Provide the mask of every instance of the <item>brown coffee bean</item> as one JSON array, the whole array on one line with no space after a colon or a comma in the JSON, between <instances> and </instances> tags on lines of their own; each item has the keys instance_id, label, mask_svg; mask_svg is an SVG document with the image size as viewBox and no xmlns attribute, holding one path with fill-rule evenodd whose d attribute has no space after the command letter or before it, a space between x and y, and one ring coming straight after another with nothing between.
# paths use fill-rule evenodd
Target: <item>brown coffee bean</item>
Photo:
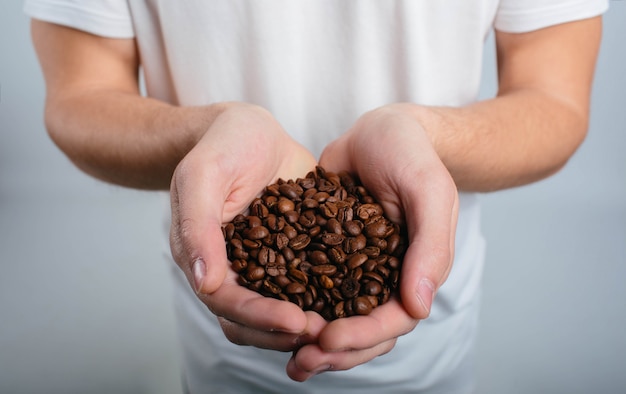
<instances>
[{"instance_id":1,"label":"brown coffee bean","mask_svg":"<svg viewBox=\"0 0 626 394\"><path fill-rule=\"evenodd\" d=\"M375 258L379 256L380 254L380 249L376 247L372 246L366 246L362 251L362 253L366 254L367 256L371 258Z\"/></svg>"},{"instance_id":2,"label":"brown coffee bean","mask_svg":"<svg viewBox=\"0 0 626 394\"><path fill-rule=\"evenodd\" d=\"M235 227L233 223L228 223L223 227L223 231L225 239L227 242L231 240L232 239L235 232Z\"/></svg>"},{"instance_id":3,"label":"brown coffee bean","mask_svg":"<svg viewBox=\"0 0 626 394\"><path fill-rule=\"evenodd\" d=\"M368 256L364 254L360 253L356 253L349 258L346 264L349 269L352 270L358 267L364 263L368 260Z\"/></svg>"},{"instance_id":4,"label":"brown coffee bean","mask_svg":"<svg viewBox=\"0 0 626 394\"><path fill-rule=\"evenodd\" d=\"M330 197L330 194L324 191L318 191L314 196L313 194L312 198L321 204L321 203L325 202L328 197Z\"/></svg>"},{"instance_id":5,"label":"brown coffee bean","mask_svg":"<svg viewBox=\"0 0 626 394\"><path fill-rule=\"evenodd\" d=\"M383 216L382 206L373 199L355 177L346 172L334 173L318 167L303 178L292 180L279 179L265 189L264 194L253 200L248 209L248 217L240 214L222 227L228 258L240 284L263 295L294 303L304 310L317 311L325 320L370 313L371 309L387 301L398 284L401 263L406 247L401 228Z\"/></svg>"},{"instance_id":6,"label":"brown coffee bean","mask_svg":"<svg viewBox=\"0 0 626 394\"><path fill-rule=\"evenodd\" d=\"M270 214L267 219L266 221L267 227L268 229L274 232L281 232L285 224L285 219L281 216L280 218L273 214Z\"/></svg>"},{"instance_id":7,"label":"brown coffee bean","mask_svg":"<svg viewBox=\"0 0 626 394\"><path fill-rule=\"evenodd\" d=\"M322 215L329 219L331 218L335 218L337 215L338 209L336 204L332 202L328 201L328 198L325 203L320 206L320 208Z\"/></svg>"},{"instance_id":8,"label":"brown coffee bean","mask_svg":"<svg viewBox=\"0 0 626 394\"><path fill-rule=\"evenodd\" d=\"M311 198L305 198L302 202L302 208L307 209L315 209L319 207L319 203L315 200Z\"/></svg>"},{"instance_id":9,"label":"brown coffee bean","mask_svg":"<svg viewBox=\"0 0 626 394\"><path fill-rule=\"evenodd\" d=\"M367 297L363 296L362 296L355 298L353 302L353 309L356 315L367 315L371 313L372 309L372 305Z\"/></svg>"},{"instance_id":10,"label":"brown coffee bean","mask_svg":"<svg viewBox=\"0 0 626 394\"><path fill-rule=\"evenodd\" d=\"M290 284L291 282L291 280L284 274L279 274L273 278L274 283L275 283L282 288L284 288Z\"/></svg>"},{"instance_id":11,"label":"brown coffee bean","mask_svg":"<svg viewBox=\"0 0 626 394\"><path fill-rule=\"evenodd\" d=\"M248 249L258 249L261 247L262 243L260 240L256 240L244 239L242 242L244 248Z\"/></svg>"},{"instance_id":12,"label":"brown coffee bean","mask_svg":"<svg viewBox=\"0 0 626 394\"><path fill-rule=\"evenodd\" d=\"M362 234L355 237L350 237L346 238L344 246L344 251L349 254L351 254L361 250L365 248L367 243L366 237Z\"/></svg>"},{"instance_id":13,"label":"brown coffee bean","mask_svg":"<svg viewBox=\"0 0 626 394\"><path fill-rule=\"evenodd\" d=\"M334 314L335 318L341 318L346 317L346 315L344 307L344 301L339 301L334 307Z\"/></svg>"},{"instance_id":14,"label":"brown coffee bean","mask_svg":"<svg viewBox=\"0 0 626 394\"><path fill-rule=\"evenodd\" d=\"M345 278L342 283L341 290L342 295L347 299L355 298L359 293L360 289L360 285L357 279L351 278Z\"/></svg>"},{"instance_id":15,"label":"brown coffee bean","mask_svg":"<svg viewBox=\"0 0 626 394\"><path fill-rule=\"evenodd\" d=\"M275 295L281 293L282 289L277 285L273 283L267 279L263 280L263 289L268 292Z\"/></svg>"},{"instance_id":16,"label":"brown coffee bean","mask_svg":"<svg viewBox=\"0 0 626 394\"><path fill-rule=\"evenodd\" d=\"M245 274L246 279L252 282L260 280L264 278L265 276L265 270L263 267L255 265L249 265L246 271L246 276Z\"/></svg>"},{"instance_id":17,"label":"brown coffee bean","mask_svg":"<svg viewBox=\"0 0 626 394\"><path fill-rule=\"evenodd\" d=\"M346 254L341 247L334 247L330 249L329 248L328 255L330 260L337 264L343 264L348 256Z\"/></svg>"},{"instance_id":18,"label":"brown coffee bean","mask_svg":"<svg viewBox=\"0 0 626 394\"><path fill-rule=\"evenodd\" d=\"M302 188L308 190L315 187L316 183L315 178L311 177L307 177L303 179L302 179L297 182Z\"/></svg>"},{"instance_id":19,"label":"brown coffee bean","mask_svg":"<svg viewBox=\"0 0 626 394\"><path fill-rule=\"evenodd\" d=\"M232 258L239 259L248 260L249 256L249 253L244 250L245 249L233 248L231 252L231 256Z\"/></svg>"},{"instance_id":20,"label":"brown coffee bean","mask_svg":"<svg viewBox=\"0 0 626 394\"><path fill-rule=\"evenodd\" d=\"M326 229L327 229L329 233L340 234L342 234L342 227L338 220L336 218L332 218L327 221L326 225Z\"/></svg>"},{"instance_id":21,"label":"brown coffee bean","mask_svg":"<svg viewBox=\"0 0 626 394\"><path fill-rule=\"evenodd\" d=\"M321 235L321 239L324 244L331 246L339 245L343 242L345 238L346 237L341 234L331 233L325 233Z\"/></svg>"},{"instance_id":22,"label":"brown coffee bean","mask_svg":"<svg viewBox=\"0 0 626 394\"><path fill-rule=\"evenodd\" d=\"M384 222L378 221L365 226L364 230L365 234L368 238L378 237L379 238L384 238L385 235L387 230L387 227Z\"/></svg>"},{"instance_id":23,"label":"brown coffee bean","mask_svg":"<svg viewBox=\"0 0 626 394\"><path fill-rule=\"evenodd\" d=\"M320 286L326 289L332 289L334 286L334 282L326 275L322 274L319 278L319 282Z\"/></svg>"},{"instance_id":24,"label":"brown coffee bean","mask_svg":"<svg viewBox=\"0 0 626 394\"><path fill-rule=\"evenodd\" d=\"M259 252L257 259L260 265L265 265L269 263L274 263L276 260L276 253L274 250L267 247L262 247Z\"/></svg>"},{"instance_id":25,"label":"brown coffee bean","mask_svg":"<svg viewBox=\"0 0 626 394\"><path fill-rule=\"evenodd\" d=\"M277 209L280 214L284 214L286 212L290 211L295 210L295 205L294 201L290 200L289 199L281 196L276 204Z\"/></svg>"},{"instance_id":26,"label":"brown coffee bean","mask_svg":"<svg viewBox=\"0 0 626 394\"><path fill-rule=\"evenodd\" d=\"M298 191L298 190L294 185L287 183L286 183L279 186L279 190L280 194L284 196L293 201L295 200L299 200L300 198Z\"/></svg>"},{"instance_id":27,"label":"brown coffee bean","mask_svg":"<svg viewBox=\"0 0 626 394\"><path fill-rule=\"evenodd\" d=\"M309 256L309 260L312 264L316 265L320 265L325 264L328 262L328 257L327 253L321 250L315 250L311 252Z\"/></svg>"},{"instance_id":28,"label":"brown coffee bean","mask_svg":"<svg viewBox=\"0 0 626 394\"><path fill-rule=\"evenodd\" d=\"M286 274L287 270L285 266L283 265L278 264L274 262L270 262L265 266L265 270L268 276L275 277L279 275L283 275Z\"/></svg>"},{"instance_id":29,"label":"brown coffee bean","mask_svg":"<svg viewBox=\"0 0 626 394\"><path fill-rule=\"evenodd\" d=\"M328 264L325 264L321 265L315 265L310 268L310 272L315 275L325 275L330 276L334 275L337 271L337 267L334 265Z\"/></svg>"},{"instance_id":30,"label":"brown coffee bean","mask_svg":"<svg viewBox=\"0 0 626 394\"><path fill-rule=\"evenodd\" d=\"M231 268L237 273L239 273L246 269L248 264L247 265L247 260L241 259L234 259L231 264Z\"/></svg>"},{"instance_id":31,"label":"brown coffee bean","mask_svg":"<svg viewBox=\"0 0 626 394\"><path fill-rule=\"evenodd\" d=\"M300 214L298 222L300 224L304 227L306 228L310 228L316 225L316 215L314 210L306 210Z\"/></svg>"},{"instance_id":32,"label":"brown coffee bean","mask_svg":"<svg viewBox=\"0 0 626 394\"><path fill-rule=\"evenodd\" d=\"M251 240L258 240L262 239L266 237L270 234L269 230L266 227L262 226L258 226L251 228L245 233L244 237Z\"/></svg>"},{"instance_id":33,"label":"brown coffee bean","mask_svg":"<svg viewBox=\"0 0 626 394\"><path fill-rule=\"evenodd\" d=\"M301 283L297 282L293 282L291 283L285 287L285 292L288 294L300 294L305 293L306 289L306 287Z\"/></svg>"},{"instance_id":34,"label":"brown coffee bean","mask_svg":"<svg viewBox=\"0 0 626 394\"><path fill-rule=\"evenodd\" d=\"M384 282L384 278L382 276L375 272L371 271L367 272L363 272L362 279L366 279L371 281L375 281L381 284L385 283Z\"/></svg>"},{"instance_id":35,"label":"brown coffee bean","mask_svg":"<svg viewBox=\"0 0 626 394\"><path fill-rule=\"evenodd\" d=\"M397 257L393 256L390 256L387 261L387 265L393 270L397 270L399 269L401 264L399 259Z\"/></svg>"},{"instance_id":36,"label":"brown coffee bean","mask_svg":"<svg viewBox=\"0 0 626 394\"><path fill-rule=\"evenodd\" d=\"M380 294L382 291L382 284L376 281L370 281L366 283L365 283L363 287L363 291L365 295L375 295L373 296Z\"/></svg>"},{"instance_id":37,"label":"brown coffee bean","mask_svg":"<svg viewBox=\"0 0 626 394\"><path fill-rule=\"evenodd\" d=\"M296 281L302 284L308 284L308 276L302 271L298 269L292 268L288 270L288 276L295 281Z\"/></svg>"},{"instance_id":38,"label":"brown coffee bean","mask_svg":"<svg viewBox=\"0 0 626 394\"><path fill-rule=\"evenodd\" d=\"M299 234L294 238L289 241L289 247L295 251L299 251L304 249L309 244L311 240L309 236L305 234Z\"/></svg>"},{"instance_id":39,"label":"brown coffee bean","mask_svg":"<svg viewBox=\"0 0 626 394\"><path fill-rule=\"evenodd\" d=\"M350 220L352 221L348 221L344 222L343 227L346 232L349 236L356 236L360 234L362 230L363 226L362 222L358 221Z\"/></svg>"},{"instance_id":40,"label":"brown coffee bean","mask_svg":"<svg viewBox=\"0 0 626 394\"><path fill-rule=\"evenodd\" d=\"M364 272L374 271L378 265L376 261L374 260L369 259L361 266Z\"/></svg>"}]
</instances>

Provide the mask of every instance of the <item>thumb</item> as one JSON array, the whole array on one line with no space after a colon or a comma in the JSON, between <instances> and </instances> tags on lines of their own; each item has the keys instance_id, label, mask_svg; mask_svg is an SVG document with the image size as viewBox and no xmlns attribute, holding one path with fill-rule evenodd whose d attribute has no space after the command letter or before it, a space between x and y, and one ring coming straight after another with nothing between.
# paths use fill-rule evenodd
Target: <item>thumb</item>
<instances>
[{"instance_id":1,"label":"thumb","mask_svg":"<svg viewBox=\"0 0 626 394\"><path fill-rule=\"evenodd\" d=\"M347 151L347 145L348 145L346 136L344 135L327 145L320 156L319 165L327 170L336 172L344 170L350 171L354 171L351 160Z\"/></svg>"},{"instance_id":2,"label":"thumb","mask_svg":"<svg viewBox=\"0 0 626 394\"><path fill-rule=\"evenodd\" d=\"M171 197L172 222L170 230L170 244L173 256L175 260L184 273L197 294L210 294L217 290L221 285L225 278L228 266L224 238L221 228L221 214L223 203L223 197L215 195L221 189L213 185L205 185L211 177L198 177L199 181L191 181L189 177L179 176L175 174L173 178L170 191Z\"/></svg>"},{"instance_id":3,"label":"thumb","mask_svg":"<svg viewBox=\"0 0 626 394\"><path fill-rule=\"evenodd\" d=\"M407 222L410 240L409 247L405 255L403 264L400 287L400 293L403 305L411 316L417 319L424 319L429 316L434 298L437 290L447 278L452 266L454 255L454 242L458 210L458 195L455 190L434 190L413 199L414 204L405 202L404 206L409 208L407 212ZM416 206L415 201L419 201L419 211Z\"/></svg>"}]
</instances>

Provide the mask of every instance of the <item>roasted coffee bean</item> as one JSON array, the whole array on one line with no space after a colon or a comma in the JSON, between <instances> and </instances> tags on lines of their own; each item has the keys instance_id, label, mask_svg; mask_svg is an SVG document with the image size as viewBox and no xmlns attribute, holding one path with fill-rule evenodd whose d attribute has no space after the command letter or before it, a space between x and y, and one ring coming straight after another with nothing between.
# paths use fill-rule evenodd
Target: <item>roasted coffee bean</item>
<instances>
[{"instance_id":1,"label":"roasted coffee bean","mask_svg":"<svg viewBox=\"0 0 626 394\"><path fill-rule=\"evenodd\" d=\"M249 228L247 232L245 233L244 237L251 240L258 240L262 239L266 237L270 234L269 230L266 227L262 226L257 226L255 227Z\"/></svg>"},{"instance_id":2,"label":"roasted coffee bean","mask_svg":"<svg viewBox=\"0 0 626 394\"><path fill-rule=\"evenodd\" d=\"M231 268L237 273L239 273L246 269L248 264L247 265L247 260L241 259L234 259L231 264Z\"/></svg>"},{"instance_id":3,"label":"roasted coffee bean","mask_svg":"<svg viewBox=\"0 0 626 394\"><path fill-rule=\"evenodd\" d=\"M318 279L320 286L326 289L332 289L334 288L334 284L333 280L329 278L329 276L322 274Z\"/></svg>"},{"instance_id":4,"label":"roasted coffee bean","mask_svg":"<svg viewBox=\"0 0 626 394\"><path fill-rule=\"evenodd\" d=\"M310 268L310 272L315 275L325 275L330 276L334 275L337 271L337 267L334 265L326 264L322 264L324 265L317 265L313 266Z\"/></svg>"},{"instance_id":5,"label":"roasted coffee bean","mask_svg":"<svg viewBox=\"0 0 626 394\"><path fill-rule=\"evenodd\" d=\"M294 238L289 241L289 247L295 251L299 251L302 250L308 246L311 240L309 236L305 234L299 234Z\"/></svg>"},{"instance_id":6,"label":"roasted coffee bean","mask_svg":"<svg viewBox=\"0 0 626 394\"><path fill-rule=\"evenodd\" d=\"M321 235L321 239L324 244L330 246L334 246L342 244L345 238L345 236L341 234L333 233L325 233Z\"/></svg>"},{"instance_id":7,"label":"roasted coffee bean","mask_svg":"<svg viewBox=\"0 0 626 394\"><path fill-rule=\"evenodd\" d=\"M329 233L340 234L342 234L342 227L338 220L335 218L330 218L326 223L326 228Z\"/></svg>"},{"instance_id":8,"label":"roasted coffee bean","mask_svg":"<svg viewBox=\"0 0 626 394\"><path fill-rule=\"evenodd\" d=\"M351 236L355 236L360 235L363 227L363 222L351 220L349 221L344 222L343 227L347 234Z\"/></svg>"},{"instance_id":9,"label":"roasted coffee bean","mask_svg":"<svg viewBox=\"0 0 626 394\"><path fill-rule=\"evenodd\" d=\"M298 282L304 284L308 284L308 276L302 271L298 269L292 268L288 270L288 273L289 277Z\"/></svg>"},{"instance_id":10,"label":"roasted coffee bean","mask_svg":"<svg viewBox=\"0 0 626 394\"><path fill-rule=\"evenodd\" d=\"M264 280L263 281L263 289L268 292L272 294L278 294L282 292L282 289L277 285L273 283L267 279L266 279Z\"/></svg>"},{"instance_id":11,"label":"roasted coffee bean","mask_svg":"<svg viewBox=\"0 0 626 394\"><path fill-rule=\"evenodd\" d=\"M387 230L387 227L384 222L380 221L378 221L365 226L364 230L365 234L368 238L373 238L375 237L380 238L384 238L385 235Z\"/></svg>"},{"instance_id":12,"label":"roasted coffee bean","mask_svg":"<svg viewBox=\"0 0 626 394\"><path fill-rule=\"evenodd\" d=\"M309 260L312 264L317 265L322 265L327 263L328 261L328 254L325 252L321 250L315 250L311 252L309 256Z\"/></svg>"},{"instance_id":13,"label":"roasted coffee bean","mask_svg":"<svg viewBox=\"0 0 626 394\"><path fill-rule=\"evenodd\" d=\"M363 291L365 295L375 295L373 296L380 294L382 291L382 284L376 281L370 281L366 283L365 283L363 287Z\"/></svg>"},{"instance_id":14,"label":"roasted coffee bean","mask_svg":"<svg viewBox=\"0 0 626 394\"><path fill-rule=\"evenodd\" d=\"M388 301L398 285L402 259L407 246L405 230L385 217L382 207L355 178L346 172L334 173L318 167L303 178L292 180L280 179L265 188L264 193L250 204L247 215L239 214L222 228L228 258L240 284L263 295L294 303L304 310L315 311L327 320L371 313L372 309Z\"/></svg>"},{"instance_id":15,"label":"roasted coffee bean","mask_svg":"<svg viewBox=\"0 0 626 394\"><path fill-rule=\"evenodd\" d=\"M245 276L247 280L251 281L251 282L260 280L264 278L265 276L265 270L262 266L252 265L248 265L248 267L246 270L246 274Z\"/></svg>"},{"instance_id":16,"label":"roasted coffee bean","mask_svg":"<svg viewBox=\"0 0 626 394\"><path fill-rule=\"evenodd\" d=\"M290 200L294 201L300 199L300 197L298 193L298 191L294 186L294 185L287 183L280 185L278 189L279 189L280 194L286 197Z\"/></svg>"},{"instance_id":17,"label":"roasted coffee bean","mask_svg":"<svg viewBox=\"0 0 626 394\"><path fill-rule=\"evenodd\" d=\"M284 288L290 284L291 282L291 280L284 274L280 274L276 276L275 276L273 280L274 282L275 283L282 288Z\"/></svg>"},{"instance_id":18,"label":"roasted coffee bean","mask_svg":"<svg viewBox=\"0 0 626 394\"><path fill-rule=\"evenodd\" d=\"M306 287L301 283L297 282L293 282L291 283L285 287L285 292L288 294L301 294L306 292Z\"/></svg>"},{"instance_id":19,"label":"roasted coffee bean","mask_svg":"<svg viewBox=\"0 0 626 394\"><path fill-rule=\"evenodd\" d=\"M348 268L352 270L366 262L368 260L368 256L364 254L360 253L356 253L348 259L347 266Z\"/></svg>"},{"instance_id":20,"label":"roasted coffee bean","mask_svg":"<svg viewBox=\"0 0 626 394\"><path fill-rule=\"evenodd\" d=\"M345 278L342 283L341 290L343 296L347 299L353 298L359 294L360 285L358 280L353 278Z\"/></svg>"},{"instance_id":21,"label":"roasted coffee bean","mask_svg":"<svg viewBox=\"0 0 626 394\"><path fill-rule=\"evenodd\" d=\"M356 315L367 315L371 313L373 307L368 297L362 296L355 298L353 302L353 309Z\"/></svg>"},{"instance_id":22,"label":"roasted coffee bean","mask_svg":"<svg viewBox=\"0 0 626 394\"><path fill-rule=\"evenodd\" d=\"M223 231L224 235L226 241L230 241L232 239L235 232L235 227L233 223L228 223L223 227Z\"/></svg>"},{"instance_id":23,"label":"roasted coffee bean","mask_svg":"<svg viewBox=\"0 0 626 394\"><path fill-rule=\"evenodd\" d=\"M291 211L295 210L295 205L294 201L284 197L280 197L276 205L278 212L278 213L283 214L289 211Z\"/></svg>"}]
</instances>

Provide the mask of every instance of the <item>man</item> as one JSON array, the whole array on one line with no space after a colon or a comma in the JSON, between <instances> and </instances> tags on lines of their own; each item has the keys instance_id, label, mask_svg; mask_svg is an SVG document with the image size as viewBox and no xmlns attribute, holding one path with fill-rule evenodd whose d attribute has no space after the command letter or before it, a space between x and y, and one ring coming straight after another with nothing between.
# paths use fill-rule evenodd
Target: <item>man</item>
<instances>
[{"instance_id":1,"label":"man","mask_svg":"<svg viewBox=\"0 0 626 394\"><path fill-rule=\"evenodd\" d=\"M525 184L547 177L563 166L585 137L589 113L589 97L606 1L497 1L493 0L403 1L270 1L230 0L174 2L116 0L93 2L31 0L25 9L33 18L32 33L47 85L46 122L51 137L80 169L102 180L135 188L170 190L172 215L170 242L179 270L175 271L180 334L184 352L185 385L190 392L383 392L464 393L472 391L472 346L475 335L483 251L476 194ZM302 177L315 166L319 154L319 164L331 171L347 170L359 176L393 220L407 225L410 244L403 264L399 295L367 316L327 322L314 312L304 312L290 303L264 298L238 285L226 259L220 226L245 209L254 196L273 180ZM498 57L499 88L497 98L476 102L484 39L494 27ZM145 77L147 97L140 95L138 69Z\"/></svg>"}]
</instances>

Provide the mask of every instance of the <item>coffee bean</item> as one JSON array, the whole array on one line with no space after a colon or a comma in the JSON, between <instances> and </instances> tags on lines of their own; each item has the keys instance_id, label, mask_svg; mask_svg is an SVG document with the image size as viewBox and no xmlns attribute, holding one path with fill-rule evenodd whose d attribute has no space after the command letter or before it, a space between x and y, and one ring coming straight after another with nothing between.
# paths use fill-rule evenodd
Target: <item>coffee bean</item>
<instances>
[{"instance_id":1,"label":"coffee bean","mask_svg":"<svg viewBox=\"0 0 626 394\"><path fill-rule=\"evenodd\" d=\"M301 283L297 282L293 282L286 286L285 291L288 294L300 294L305 293L306 289L306 287Z\"/></svg>"},{"instance_id":2,"label":"coffee bean","mask_svg":"<svg viewBox=\"0 0 626 394\"><path fill-rule=\"evenodd\" d=\"M345 171L334 173L318 167L304 177L293 180L278 179L274 184L266 186L263 194L251 202L248 215L238 214L222 228L228 257L241 285L266 296L294 303L304 310L315 311L327 320L371 313L372 309L388 301L398 285L402 259L406 250L406 235L403 228L385 218L382 207L355 178Z\"/></svg>"},{"instance_id":3,"label":"coffee bean","mask_svg":"<svg viewBox=\"0 0 626 394\"><path fill-rule=\"evenodd\" d=\"M305 234L299 234L294 238L289 241L289 247L295 251L299 251L302 250L308 246L311 240L309 236Z\"/></svg>"},{"instance_id":4,"label":"coffee bean","mask_svg":"<svg viewBox=\"0 0 626 394\"><path fill-rule=\"evenodd\" d=\"M328 264L324 264L322 265L316 265L311 267L310 270L312 274L317 275L325 275L330 276L334 275L337 271L337 267L334 265Z\"/></svg>"},{"instance_id":5,"label":"coffee bean","mask_svg":"<svg viewBox=\"0 0 626 394\"><path fill-rule=\"evenodd\" d=\"M251 240L259 240L266 237L270 234L269 230L266 227L262 226L257 226L249 229L244 237Z\"/></svg>"},{"instance_id":6,"label":"coffee bean","mask_svg":"<svg viewBox=\"0 0 626 394\"><path fill-rule=\"evenodd\" d=\"M356 298L355 298L353 302L353 309L356 315L367 315L371 312L373 307L368 297L361 296Z\"/></svg>"}]
</instances>

